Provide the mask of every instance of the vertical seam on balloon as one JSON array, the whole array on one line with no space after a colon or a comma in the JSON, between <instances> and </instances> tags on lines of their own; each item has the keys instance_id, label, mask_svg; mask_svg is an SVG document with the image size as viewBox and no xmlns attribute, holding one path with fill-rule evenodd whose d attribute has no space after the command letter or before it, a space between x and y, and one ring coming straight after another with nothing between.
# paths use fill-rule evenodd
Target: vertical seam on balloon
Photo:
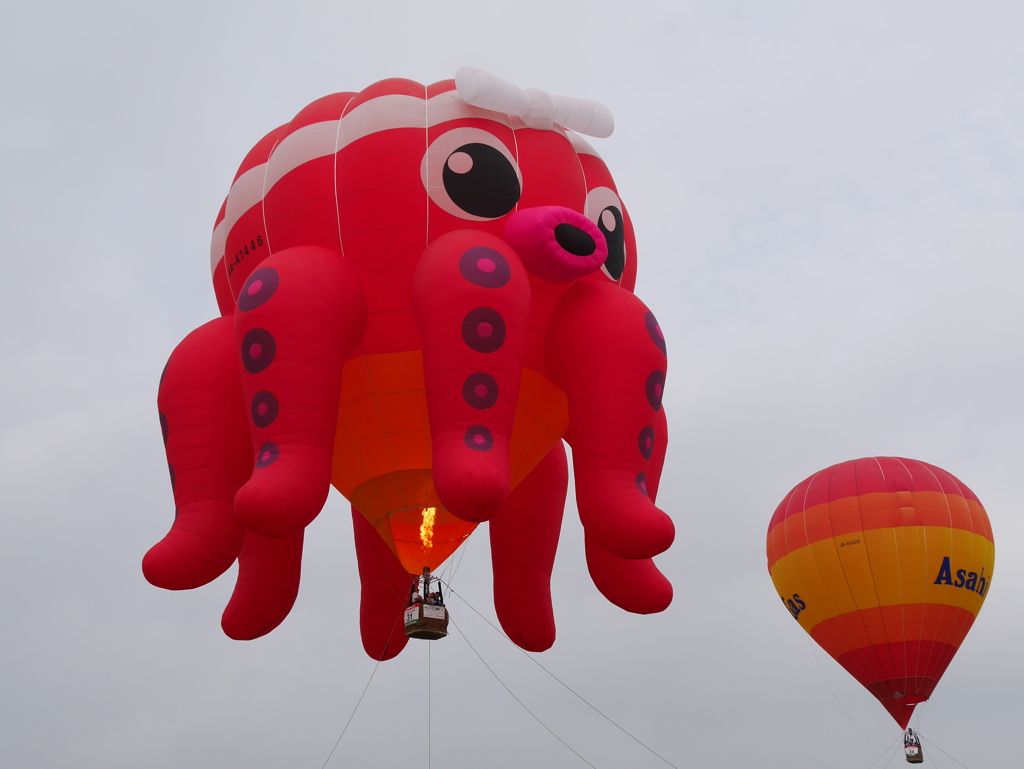
<instances>
[{"instance_id":1,"label":"vertical seam on balloon","mask_svg":"<svg viewBox=\"0 0 1024 769\"><path fill-rule=\"evenodd\" d=\"M401 474L398 469L398 463L395 459L394 454L394 447L391 443L391 435L385 426L384 431L384 441L387 445L388 454L391 458L391 466L395 475L395 480L398 485L398 492L401 496L402 503L409 509L409 499L406 494L406 487L403 486L401 480ZM384 427L384 411L381 407L381 403L379 395L377 391L377 384L374 380L373 374L370 370L370 365L368 360L367 365L367 376L370 380L370 385L373 389L374 397L374 404L377 408L377 413L380 417L381 421L381 426Z\"/></svg>"},{"instance_id":2,"label":"vertical seam on balloon","mask_svg":"<svg viewBox=\"0 0 1024 769\"><path fill-rule=\"evenodd\" d=\"M587 204L589 192L586 174L584 167L580 159L580 155L572 145L572 142L566 134L562 134L563 136L569 143L580 171L583 182L583 197L584 203L582 212L585 217L587 214Z\"/></svg>"},{"instance_id":3,"label":"vertical seam on balloon","mask_svg":"<svg viewBox=\"0 0 1024 769\"><path fill-rule=\"evenodd\" d=\"M814 568L819 582L822 586L824 595L830 600L834 614L829 619L840 617L849 634L849 627L847 624L846 613L836 612L836 603L822 575L813 551L809 544L806 545L809 557ZM800 503L802 507L800 514L803 522L805 540L809 539L807 535L807 498L815 479L822 474L822 470L812 475L804 491L804 496ZM795 569L793 570L797 584L800 590L806 594L804 587L805 582L799 572ZM788 536L784 527L783 534L786 544L787 555L795 552L790 547L788 540ZM811 631L827 620L823 620L809 629L805 629L805 632L813 638ZM829 527L833 534L832 540L834 545L834 527L832 526L831 517L829 517ZM785 518L778 525L784 525ZM829 481L831 478L832 473L829 473ZM833 636L836 635L832 630ZM793 499L790 500L792 505ZM838 562L838 554L836 556Z\"/></svg>"},{"instance_id":4,"label":"vertical seam on balloon","mask_svg":"<svg viewBox=\"0 0 1024 769\"><path fill-rule=\"evenodd\" d=\"M953 539L955 530L952 524L952 516L949 506L949 501L941 482L935 473L923 463L918 462L918 464L924 466L925 470L930 474L938 487L945 505L949 522L949 530L950 554L952 557L953 547ZM923 673L931 672L932 658L937 647L937 637L932 640L927 659L923 667ZM947 604L943 601L939 606L939 616L936 625L937 628L941 627L943 616L946 611ZM946 640L948 640L948 630L947 632Z\"/></svg>"},{"instance_id":5,"label":"vertical seam on balloon","mask_svg":"<svg viewBox=\"0 0 1024 769\"><path fill-rule=\"evenodd\" d=\"M227 286L229 296L230 296L233 302L237 304L237 298L233 296L230 284L230 279L227 273L226 260L226 253L218 262L212 273L214 285L216 285L216 278L217 270L223 270L224 274L225 285Z\"/></svg>"},{"instance_id":6,"label":"vertical seam on balloon","mask_svg":"<svg viewBox=\"0 0 1024 769\"><path fill-rule=\"evenodd\" d=\"M866 560L870 577L871 586L879 616L882 621L882 629L891 668L894 673L898 672L893 654L892 645L885 624L881 603L875 583L874 572L869 551L867 534L864 523L860 489L858 481L858 461L853 463L853 476L856 504L863 540ZM881 664L882 656L876 647L875 652Z\"/></svg>"},{"instance_id":7,"label":"vertical seam on balloon","mask_svg":"<svg viewBox=\"0 0 1024 769\"><path fill-rule=\"evenodd\" d=\"M971 525L971 556L969 562L972 567L978 568L975 563L975 546L980 535L975 529L975 519L974 514L971 510L967 497L956 478L948 473L947 474L956 487L964 501L964 504L967 509L968 519ZM961 595L960 607L961 611L959 615L961 627L966 620L965 613L969 614L970 610L965 608L963 605L967 598L968 591L966 587ZM950 635L954 631L952 625L947 634L947 644ZM975 573L980 577L980 572Z\"/></svg>"},{"instance_id":8,"label":"vertical seam on balloon","mask_svg":"<svg viewBox=\"0 0 1024 769\"><path fill-rule=\"evenodd\" d=\"M365 484L369 483L371 488L376 492L378 500L383 503L385 499L377 480L378 476L371 477L359 484L356 488L360 487ZM377 519L379 521L387 515ZM376 521L373 525L377 525Z\"/></svg>"},{"instance_id":9,"label":"vertical seam on balloon","mask_svg":"<svg viewBox=\"0 0 1024 769\"><path fill-rule=\"evenodd\" d=\"M265 198L268 191L267 182L269 167L275 151L281 141L280 135L275 141L264 165L264 169L261 198L259 202L260 206L260 212L267 244L267 256L264 260L273 255L273 249L267 224L266 213Z\"/></svg>"},{"instance_id":10,"label":"vertical seam on balloon","mask_svg":"<svg viewBox=\"0 0 1024 769\"><path fill-rule=\"evenodd\" d=\"M813 551L808 542L808 554L824 593L831 603L832 618L839 617L843 625L847 630L848 634L850 635L845 612L838 612L835 600L823 576L819 567ZM820 471L811 476L804 490L803 498L800 503L802 507L800 514L803 522L805 540L809 539L807 532L807 518L808 496L815 480L824 472ZM792 551L788 539L785 528L783 528L783 535L785 540L787 555ZM794 570L800 590L804 590L803 586L804 582L798 571ZM834 530L830 516L828 520L830 530L833 535L832 539L834 543ZM811 636L811 631L823 622L823 620L806 632ZM778 525L785 526L785 522L789 515L787 515ZM832 473L830 472L828 478L831 478ZM792 496L789 504L793 503ZM833 636L836 636L833 629ZM838 563L838 554L836 557Z\"/></svg>"},{"instance_id":11,"label":"vertical seam on balloon","mask_svg":"<svg viewBox=\"0 0 1024 769\"><path fill-rule=\"evenodd\" d=\"M971 535L970 539L971 555L968 563L973 566L974 560L974 551L975 537L973 516L967 503L967 499L958 483L953 483L968 509L968 519L971 525ZM961 612L970 612L962 606L968 591L964 588L956 608L959 610L947 630L943 644L950 646L949 639L958 618L962 617ZM925 463L920 463L926 466L924 467L938 480L937 476L933 469ZM943 497L946 502L948 509L949 505L949 499L947 494L943 489ZM945 474L951 482L955 478L948 473ZM952 525L952 517L950 514L950 520ZM928 659L930 663L931 652ZM940 481L940 489L942 485ZM963 621L961 618L961 625ZM955 652L958 648L953 650Z\"/></svg>"},{"instance_id":12,"label":"vertical seam on balloon","mask_svg":"<svg viewBox=\"0 0 1024 769\"><path fill-rule=\"evenodd\" d=\"M424 125L423 129L424 149L424 156L429 149L429 101L428 87L423 85L423 104ZM424 252L430 244L430 193L425 189L424 199L425 211L424 242ZM433 477L432 447L431 443L429 456L430 464L428 480L424 487L423 507L427 508L429 501L429 482ZM403 504L408 507L409 501L406 495L406 491L402 482L402 476L399 472L396 477ZM394 459L393 449L391 445L390 437L386 431L389 449L392 454L392 461L397 471L397 464ZM420 364L424 371L424 394L426 387L426 374L421 352ZM428 408L427 434L429 439L431 431ZM427 179L429 188L429 161L427 167Z\"/></svg>"},{"instance_id":13,"label":"vertical seam on balloon","mask_svg":"<svg viewBox=\"0 0 1024 769\"><path fill-rule=\"evenodd\" d=\"M879 614L882 619L883 629L893 664L893 668L899 678L899 671L896 662L896 658L893 654L893 642L890 640L886 626L884 608L878 595L878 589L875 585L876 598L879 604ZM892 513L892 493L888 489L889 485L883 468L877 457L872 457L874 462L881 476L886 489L886 497L889 507L891 523L895 524L895 518ZM896 555L897 576L900 590L900 601L901 619L903 616L903 603L902 574L899 561L898 544L895 538L894 526L889 527L893 530L894 548ZM904 682L906 679L906 635L904 629L903 633L904 639L903 674ZM871 553L868 554L869 568L871 567ZM865 532L865 547L867 550L867 538ZM874 577L872 568L872 583L874 586ZM906 696L906 688L904 684L904 696Z\"/></svg>"},{"instance_id":14,"label":"vertical seam on balloon","mask_svg":"<svg viewBox=\"0 0 1024 769\"><path fill-rule=\"evenodd\" d=\"M589 194L589 189L586 172L576 148L572 146L572 142L568 135L563 133L562 135L569 143L579 168L583 184L583 209L582 214L587 217L587 206ZM597 270L600 271L600 266Z\"/></svg>"},{"instance_id":15,"label":"vertical seam on balloon","mask_svg":"<svg viewBox=\"0 0 1024 769\"><path fill-rule=\"evenodd\" d=\"M896 493L894 488L893 492L888 491L889 486L884 467L876 456L874 460L885 482L890 512L891 528L898 578L901 621L901 631L903 638L903 655L902 660L903 676L906 681L908 676L907 659L907 648L905 606L905 597L903 587L903 571L900 559L899 540L896 535L896 524L902 524L902 517L898 521L896 516L899 515L898 498L895 512L893 508L893 498ZM883 628L884 626L884 614L880 605L880 611L883 615ZM906 687L904 683L904 695L906 695ZM886 636L888 642L888 635L886 630Z\"/></svg>"},{"instance_id":16,"label":"vertical seam on balloon","mask_svg":"<svg viewBox=\"0 0 1024 769\"><path fill-rule=\"evenodd\" d=\"M356 442L348 432L341 417L340 409L342 404L339 403L339 415L337 421L334 446L332 450L332 483L333 481L333 466L338 457L337 444L337 434L339 429L343 433L347 442L347 446L354 447ZM370 470L363 458L361 452L355 451L356 456L366 475L369 476ZM342 382L344 382L344 364L343 362L342 375ZM356 484L353 489L357 488L360 484ZM363 359L366 355L358 357Z\"/></svg>"},{"instance_id":17,"label":"vertical seam on balloon","mask_svg":"<svg viewBox=\"0 0 1024 769\"><path fill-rule=\"evenodd\" d=\"M340 202L338 190L338 172L340 148L340 137L342 125L342 121L346 114L351 101L355 98L355 94L352 94L343 106L339 115L337 123L335 146L332 156L333 164L333 177L335 201L335 212L339 238L339 249L343 257L345 256L340 213Z\"/></svg>"},{"instance_id":18,"label":"vertical seam on balloon","mask_svg":"<svg viewBox=\"0 0 1024 769\"><path fill-rule=\"evenodd\" d=\"M395 456L389 433L384 425L384 417L372 373L365 355L364 354L363 359L366 364L367 376L370 382L375 407L380 418L386 445L387 445L393 471L396 475L396 480L403 503L408 509L408 502ZM379 493L381 490L376 485L377 475L373 480ZM381 493L382 498L385 496Z\"/></svg>"},{"instance_id":19,"label":"vertical seam on balloon","mask_svg":"<svg viewBox=\"0 0 1024 769\"><path fill-rule=\"evenodd\" d=\"M426 249L430 242L430 203L431 201L429 192L431 183L430 174L430 163L428 159L425 163L426 181L426 193L424 197L425 213L424 249ZM424 159L429 151L430 141L429 132L430 128L429 113L429 106L428 89L424 85Z\"/></svg>"},{"instance_id":20,"label":"vertical seam on balloon","mask_svg":"<svg viewBox=\"0 0 1024 769\"><path fill-rule=\"evenodd\" d=\"M929 603L927 599L928 569L928 545L927 530L917 511L924 508L915 497L920 494L917 481L911 469L902 458L896 457L895 461L900 463L906 471L908 476L911 496L911 502L915 516L915 528L920 528L923 542L923 571L922 575L924 591L924 595L921 605L921 620L919 629L917 634L919 641L924 639L924 631ZM915 659L914 672L913 676L915 680L920 678L921 666L921 656L919 652Z\"/></svg>"},{"instance_id":21,"label":"vertical seam on balloon","mask_svg":"<svg viewBox=\"0 0 1024 769\"><path fill-rule=\"evenodd\" d=\"M953 526L953 521L952 512L949 508L949 500L938 476L925 463L921 462L927 472L932 476L939 488L942 495L942 501L946 507L946 512L949 518L949 553L951 559L954 545L953 540L956 530ZM928 658L925 664L925 674L930 673L932 666L932 659L938 646L937 642L939 638L934 638L931 647L928 651ZM942 617L946 610L947 603L944 601L940 604L939 613L939 621L936 627L941 629L942 625ZM949 641L949 631L947 629L944 644ZM972 550L974 545L972 537ZM952 627L952 623L950 623L950 630ZM955 614L952 621L955 621Z\"/></svg>"},{"instance_id":22,"label":"vertical seam on balloon","mask_svg":"<svg viewBox=\"0 0 1024 769\"><path fill-rule=\"evenodd\" d=\"M807 545L809 555L819 581L824 589L823 592L831 601L831 596L826 587L813 553ZM801 501L802 509L800 513L804 525L805 539L807 539L806 533L807 529L807 492L811 484L809 484L805 491L804 499ZM806 584L798 571L794 569L797 586L802 593L807 594L804 585ZM805 631L812 640L815 640L811 632L814 628L823 623L819 622L810 629L805 629ZM790 551L787 533L785 528L783 528L783 535L786 541L786 550ZM793 499L791 495L788 503L793 504ZM821 473L815 473L812 479L818 476ZM835 611L834 604L831 610ZM784 605L787 600L783 598ZM799 625L799 620L797 616L798 623Z\"/></svg>"},{"instance_id":23,"label":"vertical seam on balloon","mask_svg":"<svg viewBox=\"0 0 1024 769\"><path fill-rule=\"evenodd\" d=\"M800 590L805 592L803 585L804 583L802 577L798 571L794 568L794 573L797 585ZM803 509L801 512L805 533L806 531L806 496L803 502ZM782 532L786 544L786 548L789 554L793 552L789 545L787 532L785 527ZM809 555L821 582L824 584L814 559L813 554L809 549L808 552ZM781 596L783 599L784 606L785 604L786 598ZM799 622L798 616L795 619ZM809 633L811 631L804 631Z\"/></svg>"},{"instance_id":24,"label":"vertical seam on balloon","mask_svg":"<svg viewBox=\"0 0 1024 769\"><path fill-rule=\"evenodd\" d=\"M829 525L832 535L831 539L834 553L854 610L843 615L841 620L849 633L850 626L847 622L847 616L854 622L859 621L865 636L870 643L870 635L845 571L842 560L835 545L835 527L833 523L831 506L832 501L830 489L836 476L835 467L828 477L828 489L826 493L826 501ZM871 661L868 651L863 647L857 646L856 651L859 655L864 673L868 676L872 668ZM879 667L881 662L876 650L872 650ZM809 493L812 484L808 484L805 494ZM812 552L812 560L817 570L817 564ZM853 620L852 615L856 615L856 620Z\"/></svg>"}]
</instances>

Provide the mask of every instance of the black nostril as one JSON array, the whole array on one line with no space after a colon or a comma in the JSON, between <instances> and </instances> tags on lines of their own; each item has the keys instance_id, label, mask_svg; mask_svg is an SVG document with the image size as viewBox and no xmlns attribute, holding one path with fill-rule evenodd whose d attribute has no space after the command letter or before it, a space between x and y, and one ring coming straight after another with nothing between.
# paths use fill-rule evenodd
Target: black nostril
<instances>
[{"instance_id":1,"label":"black nostril","mask_svg":"<svg viewBox=\"0 0 1024 769\"><path fill-rule=\"evenodd\" d=\"M584 257L593 254L596 249L596 244L593 238L585 231L571 224L565 223L556 226L554 231L556 240L561 247L573 255Z\"/></svg>"}]
</instances>

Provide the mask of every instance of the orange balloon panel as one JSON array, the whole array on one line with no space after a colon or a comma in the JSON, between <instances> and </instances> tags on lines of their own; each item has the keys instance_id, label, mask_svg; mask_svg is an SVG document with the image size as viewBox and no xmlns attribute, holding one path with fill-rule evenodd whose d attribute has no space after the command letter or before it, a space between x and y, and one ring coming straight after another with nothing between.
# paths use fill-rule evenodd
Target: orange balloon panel
<instances>
[{"instance_id":1,"label":"orange balloon panel","mask_svg":"<svg viewBox=\"0 0 1024 769\"><path fill-rule=\"evenodd\" d=\"M363 514L393 551L410 574L420 574L426 566L434 571L473 531L477 525L457 518L444 508L435 491L430 469L419 469L392 472L369 480L352 491L351 501Z\"/></svg>"},{"instance_id":2,"label":"orange balloon panel","mask_svg":"<svg viewBox=\"0 0 1024 769\"><path fill-rule=\"evenodd\" d=\"M769 527L767 542L768 570L785 607L817 642L881 702L904 729L916 704L928 699L972 624L987 595L994 570L994 544L988 517L978 498L956 478L935 466L909 459L878 457L845 462L815 474L792 490L775 512Z\"/></svg>"},{"instance_id":3,"label":"orange balloon panel","mask_svg":"<svg viewBox=\"0 0 1024 769\"><path fill-rule=\"evenodd\" d=\"M457 518L446 510L433 489L431 445L421 350L405 352L361 355L345 362L331 482L368 519L410 573L421 573L424 566L434 569L444 561L477 526ZM514 489L564 435L569 425L566 395L539 372L523 369L510 445L511 482ZM436 510L430 547L425 545L420 532L424 509Z\"/></svg>"}]
</instances>

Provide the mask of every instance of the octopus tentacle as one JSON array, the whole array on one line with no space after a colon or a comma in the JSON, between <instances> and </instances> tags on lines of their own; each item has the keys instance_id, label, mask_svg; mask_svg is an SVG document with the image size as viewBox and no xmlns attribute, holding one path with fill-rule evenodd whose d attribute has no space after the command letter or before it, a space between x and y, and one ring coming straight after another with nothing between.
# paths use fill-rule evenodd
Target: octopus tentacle
<instances>
[{"instance_id":1,"label":"octopus tentacle","mask_svg":"<svg viewBox=\"0 0 1024 769\"><path fill-rule=\"evenodd\" d=\"M221 622L224 633L234 640L251 640L271 632L285 619L294 604L299 588L304 531L285 537L273 537L262 535L250 530L246 532L239 557L239 570L234 591L223 613Z\"/></svg>"},{"instance_id":2,"label":"octopus tentacle","mask_svg":"<svg viewBox=\"0 0 1024 769\"><path fill-rule=\"evenodd\" d=\"M396 657L405 647L408 640L404 633L402 617L410 591L410 576L378 533L359 510L352 506L353 529L361 587L360 614L360 631L364 649L371 658L381 661Z\"/></svg>"},{"instance_id":3,"label":"octopus tentacle","mask_svg":"<svg viewBox=\"0 0 1024 769\"><path fill-rule=\"evenodd\" d=\"M550 593L550 577L556 554L568 484L567 460L563 443L560 439L547 455L511 493L504 509L489 522L492 559L494 602L499 621L507 636L524 649L535 652L544 651L553 645L556 633Z\"/></svg>"},{"instance_id":4,"label":"octopus tentacle","mask_svg":"<svg viewBox=\"0 0 1024 769\"><path fill-rule=\"evenodd\" d=\"M522 370L530 312L529 280L517 254L501 240L485 233L461 230L440 237L426 249L416 266L413 285L413 302L417 325L421 334L428 410L432 440L433 481L439 497L449 511L466 521L484 521L500 511L508 498L510 483L509 446Z\"/></svg>"},{"instance_id":5,"label":"octopus tentacle","mask_svg":"<svg viewBox=\"0 0 1024 769\"><path fill-rule=\"evenodd\" d=\"M278 252L261 263L242 286L235 315L235 340L242 362L242 387L249 419L255 466L249 479L235 497L235 512L256 532L274 536L290 536L309 524L319 513L328 496L343 363L361 340L366 320L366 300L356 272L338 252L316 247L298 247Z\"/></svg>"},{"instance_id":6,"label":"octopus tentacle","mask_svg":"<svg viewBox=\"0 0 1024 769\"><path fill-rule=\"evenodd\" d=\"M649 482L655 448L667 438L657 432L667 362L661 329L647 307L632 294L612 284L588 280L575 283L562 298L550 322L545 351L545 361L553 380L567 395L570 425L566 439L572 447L578 509L587 534L607 552L622 558L647 559L669 548L674 537L674 526L670 518L655 506L650 496Z\"/></svg>"},{"instance_id":7,"label":"octopus tentacle","mask_svg":"<svg viewBox=\"0 0 1024 769\"><path fill-rule=\"evenodd\" d=\"M585 552L589 572L596 587L613 604L631 613L648 614L664 611L671 603L673 596L672 584L660 573L651 558L637 559L625 559L607 552L589 535L585 535Z\"/></svg>"},{"instance_id":8,"label":"octopus tentacle","mask_svg":"<svg viewBox=\"0 0 1024 769\"><path fill-rule=\"evenodd\" d=\"M673 598L673 589L671 584L658 570L652 559L624 559L607 552L590 536L585 536L585 550L589 573L597 588L610 602L623 609L634 613L647 614L661 612L669 606ZM664 406L655 417L655 434L666 438L654 443L651 458L651 467L648 477L648 490L652 501L656 500L667 444L667 422Z\"/></svg>"},{"instance_id":9,"label":"octopus tentacle","mask_svg":"<svg viewBox=\"0 0 1024 769\"><path fill-rule=\"evenodd\" d=\"M170 356L159 386L158 406L176 508L174 523L166 536L146 553L142 565L145 578L155 586L173 590L190 589L210 582L230 567L240 551L245 530L233 513L233 497L251 473L251 449L241 387L238 379L231 316L210 321L187 336Z\"/></svg>"}]
</instances>

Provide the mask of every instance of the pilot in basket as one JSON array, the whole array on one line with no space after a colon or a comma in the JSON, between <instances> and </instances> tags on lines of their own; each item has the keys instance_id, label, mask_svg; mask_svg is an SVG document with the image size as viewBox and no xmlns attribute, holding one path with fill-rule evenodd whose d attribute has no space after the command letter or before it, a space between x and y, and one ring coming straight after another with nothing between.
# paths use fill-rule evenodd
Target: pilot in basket
<instances>
[{"instance_id":1,"label":"pilot in basket","mask_svg":"<svg viewBox=\"0 0 1024 769\"><path fill-rule=\"evenodd\" d=\"M449 616L443 600L440 580L432 576L429 567L425 567L421 576L414 576L410 588L409 602L404 615L405 635L410 638L432 640L436 640L447 636Z\"/></svg>"},{"instance_id":2,"label":"pilot in basket","mask_svg":"<svg viewBox=\"0 0 1024 769\"><path fill-rule=\"evenodd\" d=\"M916 764L923 763L923 752L919 736L915 734L913 729L909 728L904 735L904 747L906 759L908 763Z\"/></svg>"}]
</instances>

